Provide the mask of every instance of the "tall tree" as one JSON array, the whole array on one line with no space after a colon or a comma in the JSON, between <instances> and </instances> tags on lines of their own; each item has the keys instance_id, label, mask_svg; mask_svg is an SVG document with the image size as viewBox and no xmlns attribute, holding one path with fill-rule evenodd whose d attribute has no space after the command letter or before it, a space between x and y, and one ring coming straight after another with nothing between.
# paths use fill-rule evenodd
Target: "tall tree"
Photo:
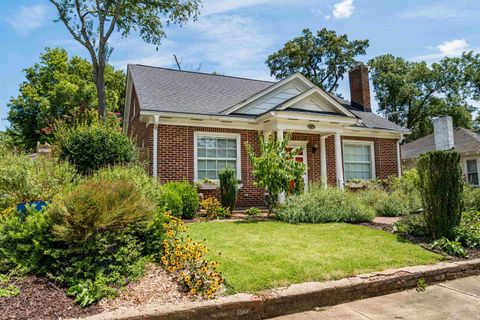
<instances>
[{"instance_id":1,"label":"tall tree","mask_svg":"<svg viewBox=\"0 0 480 320\"><path fill-rule=\"evenodd\" d=\"M158 46L165 35L163 28L164 24L184 24L192 17L197 18L200 0L49 0L58 10L58 21L63 22L73 38L88 50L93 67L93 77L97 92L99 118L105 118L106 114L105 70L108 59L114 48L108 45L110 37L115 30L120 33L123 37L127 37L132 31L137 31L144 41Z\"/></svg>"},{"instance_id":2,"label":"tall tree","mask_svg":"<svg viewBox=\"0 0 480 320\"><path fill-rule=\"evenodd\" d=\"M437 116L449 115L453 117L454 125L471 128L473 123L471 114L475 108L467 102L471 92L468 88L465 76L466 62L465 58L445 58L440 61L429 66L426 62L411 62L389 54L376 57L369 61L370 71L376 98L379 107L378 111L392 121L412 130L412 134L407 137L410 141L433 132L431 118Z\"/></svg>"},{"instance_id":3,"label":"tall tree","mask_svg":"<svg viewBox=\"0 0 480 320\"><path fill-rule=\"evenodd\" d=\"M31 67L24 70L27 79L19 86L20 93L16 98L12 98L8 104L9 110L7 118L10 122L10 127L7 131L7 134L14 144L21 148L28 149L34 148L37 142L51 141L54 122L60 119L65 120L75 118L89 110L95 111L98 106L96 87L91 76L93 66L86 60L76 56L69 58L67 52L63 49L58 48L52 49L47 48L45 52L41 54L40 61ZM107 64L105 68L106 98L106 110L114 112L123 110L125 91L125 76L122 70L116 70Z\"/></svg>"},{"instance_id":4,"label":"tall tree","mask_svg":"<svg viewBox=\"0 0 480 320\"><path fill-rule=\"evenodd\" d=\"M360 55L365 55L369 44L369 40L358 40L350 41L346 35L337 35L335 31L329 30L323 28L314 35L310 29L303 29L303 35L287 42L282 49L274 53L267 58L266 63L271 71L271 75L279 79L287 77L297 72L300 72L316 85L331 93L336 91L346 72L359 62L354 59Z\"/></svg>"}]
</instances>

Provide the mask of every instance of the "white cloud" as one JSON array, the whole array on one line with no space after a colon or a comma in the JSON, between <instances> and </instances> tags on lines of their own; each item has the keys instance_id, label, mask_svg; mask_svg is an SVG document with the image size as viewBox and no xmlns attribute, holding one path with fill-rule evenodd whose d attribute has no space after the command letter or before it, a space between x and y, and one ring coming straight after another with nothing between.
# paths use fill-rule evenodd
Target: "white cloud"
<instances>
[{"instance_id":1,"label":"white cloud","mask_svg":"<svg viewBox=\"0 0 480 320\"><path fill-rule=\"evenodd\" d=\"M430 6L419 6L410 8L400 12L399 15L400 17L408 19L422 19L437 20L457 18L462 18L467 16L470 14L465 10L461 9L456 6L438 5L432 5Z\"/></svg>"},{"instance_id":2,"label":"white cloud","mask_svg":"<svg viewBox=\"0 0 480 320\"><path fill-rule=\"evenodd\" d=\"M453 57L460 56L463 52L471 50L470 46L465 39L455 39L443 42L435 47L436 52L429 54L417 56L411 59L417 61L422 61L433 62L441 59L445 57ZM479 48L475 49L472 50L478 53ZM433 49L430 45L428 48Z\"/></svg>"},{"instance_id":3,"label":"white cloud","mask_svg":"<svg viewBox=\"0 0 480 320\"><path fill-rule=\"evenodd\" d=\"M353 5L353 0L344 0L340 2L335 4L333 10L332 14L336 19L340 19L349 18L353 13L355 8Z\"/></svg>"},{"instance_id":4,"label":"white cloud","mask_svg":"<svg viewBox=\"0 0 480 320\"><path fill-rule=\"evenodd\" d=\"M36 4L38 5L26 6L20 6L17 12L12 12L10 17L5 20L21 35L26 35L38 28L42 26L48 19L48 7L42 4Z\"/></svg>"},{"instance_id":5,"label":"white cloud","mask_svg":"<svg viewBox=\"0 0 480 320\"><path fill-rule=\"evenodd\" d=\"M469 48L469 45L465 39L455 39L450 41L446 41L436 47L440 52L446 56L456 56L460 55Z\"/></svg>"}]
</instances>

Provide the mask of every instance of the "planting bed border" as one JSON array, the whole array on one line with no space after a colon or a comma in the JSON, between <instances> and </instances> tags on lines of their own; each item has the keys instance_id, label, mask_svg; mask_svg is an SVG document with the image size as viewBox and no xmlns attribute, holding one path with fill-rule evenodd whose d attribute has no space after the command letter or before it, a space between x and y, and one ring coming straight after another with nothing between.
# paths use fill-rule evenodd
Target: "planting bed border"
<instances>
[{"instance_id":1,"label":"planting bed border","mask_svg":"<svg viewBox=\"0 0 480 320\"><path fill-rule=\"evenodd\" d=\"M90 320L99 320L122 319L134 320L138 319L159 320L200 319L264 319L284 315L312 310L317 307L324 307L415 288L422 277L429 284L471 276L480 275L480 259L475 260L452 262L444 262L432 265L414 266L369 273L334 281L302 283L283 288L266 291L258 295L246 294L238 294L209 301L161 305L152 305L129 309L121 309L84 318Z\"/></svg>"}]
</instances>

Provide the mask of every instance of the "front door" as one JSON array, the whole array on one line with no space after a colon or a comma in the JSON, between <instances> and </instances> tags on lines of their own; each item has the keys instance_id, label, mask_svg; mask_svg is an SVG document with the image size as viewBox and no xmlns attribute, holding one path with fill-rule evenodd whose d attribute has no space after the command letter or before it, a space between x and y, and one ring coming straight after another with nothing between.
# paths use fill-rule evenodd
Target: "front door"
<instances>
[{"instance_id":1,"label":"front door","mask_svg":"<svg viewBox=\"0 0 480 320\"><path fill-rule=\"evenodd\" d=\"M307 162L306 152L307 148L306 149L306 144L298 144L297 146L296 142L294 145L288 147L287 150L289 152L296 148L299 149L297 148L301 149L295 157L295 161L303 163L306 165L306 169L303 176L304 181L305 191L307 190L308 185ZM293 189L295 185L294 186L294 181L290 181L290 188ZM292 143L294 143L293 140Z\"/></svg>"}]
</instances>

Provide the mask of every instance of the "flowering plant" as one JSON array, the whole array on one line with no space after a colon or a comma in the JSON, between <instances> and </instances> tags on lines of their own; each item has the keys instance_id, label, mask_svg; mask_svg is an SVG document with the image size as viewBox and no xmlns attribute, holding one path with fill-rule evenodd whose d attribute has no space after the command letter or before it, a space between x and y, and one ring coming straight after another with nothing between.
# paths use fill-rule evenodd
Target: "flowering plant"
<instances>
[{"instance_id":1,"label":"flowering plant","mask_svg":"<svg viewBox=\"0 0 480 320\"><path fill-rule=\"evenodd\" d=\"M168 272L177 272L181 277L180 282L181 286L192 295L201 295L205 298L212 299L225 281L218 271L219 262L211 262L205 259L204 255L208 250L205 245L199 242L195 242L188 236L184 239L183 234L187 228L181 220L169 215L169 222L165 223L166 233L166 238L164 241L164 254L161 260L163 265Z\"/></svg>"}]
</instances>

